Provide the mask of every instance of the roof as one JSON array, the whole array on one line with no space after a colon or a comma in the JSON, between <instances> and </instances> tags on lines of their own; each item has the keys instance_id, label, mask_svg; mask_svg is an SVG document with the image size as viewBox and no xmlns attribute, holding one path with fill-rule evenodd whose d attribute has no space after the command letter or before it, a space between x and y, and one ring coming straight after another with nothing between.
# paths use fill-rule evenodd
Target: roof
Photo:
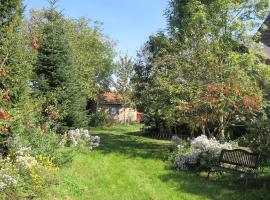
<instances>
[{"instance_id":1,"label":"roof","mask_svg":"<svg viewBox=\"0 0 270 200\"><path fill-rule=\"evenodd\" d=\"M121 96L121 95L115 92L106 92L108 93L104 93L100 95L101 101L101 103L106 104L121 104L122 97Z\"/></svg>"}]
</instances>

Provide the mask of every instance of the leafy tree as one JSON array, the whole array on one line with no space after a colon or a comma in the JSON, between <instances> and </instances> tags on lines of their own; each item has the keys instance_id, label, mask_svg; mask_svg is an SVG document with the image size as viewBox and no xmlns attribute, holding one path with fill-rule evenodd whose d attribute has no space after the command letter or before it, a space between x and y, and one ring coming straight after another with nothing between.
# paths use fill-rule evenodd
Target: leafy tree
<instances>
[{"instance_id":1,"label":"leafy tree","mask_svg":"<svg viewBox=\"0 0 270 200\"><path fill-rule=\"evenodd\" d=\"M31 21L29 25L32 35L32 40L39 46L38 50L40 54L38 57L40 64L37 65L37 87L39 91L43 91L41 96L46 96L47 99L44 105L44 115L46 120L50 122L53 114L55 116L53 121L58 123L58 127L62 127L66 126L75 128L87 126L88 120L88 112L86 108L90 101L96 100L100 92L107 89L109 84L112 72L114 67L113 58L115 54L113 49L114 43L106 36L102 32L99 23L95 22L93 27L89 27L90 21L84 18L78 19L69 19L65 18L54 8L53 4L51 9L38 11L32 10ZM51 14L53 16L48 18Z\"/></svg>"},{"instance_id":2,"label":"leafy tree","mask_svg":"<svg viewBox=\"0 0 270 200\"><path fill-rule=\"evenodd\" d=\"M22 14L23 10L22 2L19 0L12 0L8 1L0 1L0 98L0 128L1 147L7 148L5 141L11 141L18 135L28 133L28 128L25 122L31 118L31 116L35 115L35 103L31 100L30 95L29 83L30 83L32 72L32 60L34 60L34 53L30 46L25 33L26 32L25 25Z\"/></svg>"},{"instance_id":3,"label":"leafy tree","mask_svg":"<svg viewBox=\"0 0 270 200\"><path fill-rule=\"evenodd\" d=\"M243 115L243 111L248 111L253 112L255 110L250 108L250 104L256 107L262 104L263 93L258 82L262 80L269 81L266 75L269 71L263 61L260 60L260 53L256 48L260 49L254 44L252 35L249 33L257 26L256 21L265 17L269 6L269 2L263 1L258 1L254 2L248 1L243 2L241 1L185 1L185 9L189 14L181 16L174 15L172 11L169 16L171 20L171 27L175 27L174 20L179 19L187 22L181 29L185 31L175 31L175 34L181 33L180 41L182 42L180 49L181 54L177 55L176 68L175 70L177 75L176 79L180 77L184 80L184 85L189 88L192 93L187 100L192 102L193 107L198 105L197 116L200 116L197 121L204 130L205 123L212 118L218 125L219 134L224 137L225 126L229 123L230 120L234 121L235 117L235 111L239 115ZM178 14L179 6L179 1L172 1L171 5L176 5L173 10ZM239 107L243 108L240 114ZM209 104L209 94L211 99Z\"/></svg>"},{"instance_id":4,"label":"leafy tree","mask_svg":"<svg viewBox=\"0 0 270 200\"><path fill-rule=\"evenodd\" d=\"M113 44L102 32L100 26L96 21L93 28L89 26L89 20L82 18L77 20L65 20L65 26L67 30L67 37L70 47L70 55L74 72L71 78L70 85L68 88L73 88L72 97L69 108L71 123L69 124L76 127L81 126L87 126L88 116L87 117L88 112L86 109L89 104L90 100L96 100L100 92L107 89L114 66L113 60L114 54Z\"/></svg>"},{"instance_id":5,"label":"leafy tree","mask_svg":"<svg viewBox=\"0 0 270 200\"><path fill-rule=\"evenodd\" d=\"M256 22L265 17L269 6L269 2L261 0L255 2L251 1L225 1L221 0L207 1L194 1L172 0L167 11L169 30L169 34L166 39L170 41L167 48L160 49L155 58L150 63L154 68L155 76L153 80L157 88L161 91L160 95L167 99L167 103L159 109L159 113L162 113L162 119L170 124L187 123L191 125L194 129L199 128L204 134L209 125L212 127L218 127L208 131L212 133L216 131L220 137L224 138L225 130L228 127L260 115L261 110L265 104L265 92L259 83L263 82L268 85L269 80L268 76L269 72L269 68L261 58L262 57L259 46L254 43L254 38L250 33L257 26ZM158 105L158 100L151 102Z\"/></svg>"},{"instance_id":6,"label":"leafy tree","mask_svg":"<svg viewBox=\"0 0 270 200\"><path fill-rule=\"evenodd\" d=\"M164 54L170 51L170 42L164 33L160 32L155 35L150 36L149 39L138 54L139 59L137 61L134 65L134 74L132 78L133 91L132 92L132 97L135 102L137 107L140 111L144 113L144 121L147 125L154 126L156 130L165 125L164 117L163 119L164 114L161 110L166 107L170 104L168 96L164 94L160 87L156 83L157 74L159 66L155 65L155 61Z\"/></svg>"},{"instance_id":7,"label":"leafy tree","mask_svg":"<svg viewBox=\"0 0 270 200\"><path fill-rule=\"evenodd\" d=\"M132 58L129 58L128 55L124 55L126 56L120 56L118 64L118 66L116 69L115 74L116 76L115 87L117 91L121 96L121 99L124 111L124 123L126 126L127 122L126 115L126 110L129 104L130 106L131 102L131 94L132 90L131 86L131 82L130 82L133 75L133 62Z\"/></svg>"},{"instance_id":8,"label":"leafy tree","mask_svg":"<svg viewBox=\"0 0 270 200\"><path fill-rule=\"evenodd\" d=\"M73 76L76 77L76 83L78 83L84 95L89 99L96 100L98 95L101 91L108 90L111 80L111 76L113 72L115 66L113 60L115 54L114 47L114 43L108 37L103 34L99 22L94 22L92 26L91 21L84 18L77 19L66 20L67 36L69 41L71 54L72 62L73 67L76 68L76 74Z\"/></svg>"}]
</instances>

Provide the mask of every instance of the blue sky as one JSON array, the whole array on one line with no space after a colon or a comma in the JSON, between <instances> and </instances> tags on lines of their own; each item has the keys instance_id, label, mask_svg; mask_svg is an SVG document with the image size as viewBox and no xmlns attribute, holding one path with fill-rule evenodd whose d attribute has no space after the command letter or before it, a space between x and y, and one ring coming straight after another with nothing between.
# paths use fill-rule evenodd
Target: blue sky
<instances>
[{"instance_id":1,"label":"blue sky","mask_svg":"<svg viewBox=\"0 0 270 200\"><path fill-rule=\"evenodd\" d=\"M99 21L104 23L103 26L104 33L110 36L110 38L117 42L117 51L124 53L128 52L129 55L134 57L136 56L136 52L143 44L147 39L149 35L158 31L158 30L166 28L166 20L164 15L164 11L168 5L168 0L59 0L57 6L65 15L72 18L76 18L84 16L90 19ZM47 0L24 0L26 7L26 13L32 8L40 9L44 7L48 6Z\"/></svg>"}]
</instances>

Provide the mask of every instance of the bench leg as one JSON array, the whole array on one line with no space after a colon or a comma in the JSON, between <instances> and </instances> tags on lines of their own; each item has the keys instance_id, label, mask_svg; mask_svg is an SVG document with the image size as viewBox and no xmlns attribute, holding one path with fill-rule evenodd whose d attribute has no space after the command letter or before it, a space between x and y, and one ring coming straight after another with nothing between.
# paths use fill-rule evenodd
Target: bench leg
<instances>
[{"instance_id":1,"label":"bench leg","mask_svg":"<svg viewBox=\"0 0 270 200\"><path fill-rule=\"evenodd\" d=\"M248 178L245 178L245 185L249 184L248 183Z\"/></svg>"}]
</instances>

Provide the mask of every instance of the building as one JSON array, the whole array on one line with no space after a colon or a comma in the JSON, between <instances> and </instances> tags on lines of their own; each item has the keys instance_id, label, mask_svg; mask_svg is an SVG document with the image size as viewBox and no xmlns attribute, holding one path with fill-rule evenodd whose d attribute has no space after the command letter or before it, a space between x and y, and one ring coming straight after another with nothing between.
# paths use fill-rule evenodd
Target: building
<instances>
[{"instance_id":1,"label":"building","mask_svg":"<svg viewBox=\"0 0 270 200\"><path fill-rule=\"evenodd\" d=\"M124 108L122 103L122 99L121 95L115 92L106 92L108 93L103 93L100 97L98 108L98 111L100 111L108 113L110 117L113 121L120 122L124 122L125 118L128 122L138 122L141 120L142 114L143 113L138 112L137 109L130 107Z\"/></svg>"},{"instance_id":2,"label":"building","mask_svg":"<svg viewBox=\"0 0 270 200\"><path fill-rule=\"evenodd\" d=\"M263 50L265 53L268 59L270 59L270 14L264 22L263 25L258 31L261 34L260 41L263 45Z\"/></svg>"}]
</instances>

